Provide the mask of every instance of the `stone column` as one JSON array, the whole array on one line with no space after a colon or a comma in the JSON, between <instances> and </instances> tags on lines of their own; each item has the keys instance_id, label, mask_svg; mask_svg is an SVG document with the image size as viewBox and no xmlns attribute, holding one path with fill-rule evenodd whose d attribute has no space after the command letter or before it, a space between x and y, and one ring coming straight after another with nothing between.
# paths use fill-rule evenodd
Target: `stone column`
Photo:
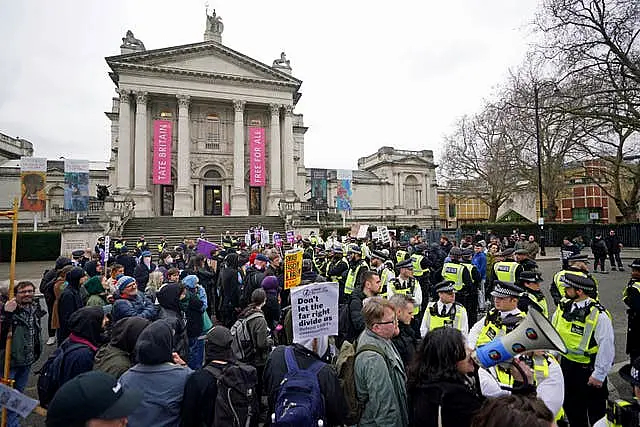
<instances>
[{"instance_id":1,"label":"stone column","mask_svg":"<svg viewBox=\"0 0 640 427\"><path fill-rule=\"evenodd\" d=\"M132 159L131 150L131 131L130 127L131 123L130 98L131 91L123 89L118 90L120 97L118 127L119 125L118 138L117 178L117 192L121 194L129 193L131 181L131 163Z\"/></svg>"},{"instance_id":2,"label":"stone column","mask_svg":"<svg viewBox=\"0 0 640 427\"><path fill-rule=\"evenodd\" d=\"M192 216L193 210L193 197L191 185L190 139L189 128L189 109L190 97L186 95L177 95L178 101L178 158L176 163L177 167L177 189L174 194L174 205L173 216L182 217Z\"/></svg>"},{"instance_id":3,"label":"stone column","mask_svg":"<svg viewBox=\"0 0 640 427\"><path fill-rule=\"evenodd\" d=\"M134 166L135 172L134 176L135 180L134 188L136 205L136 217L149 217L153 216L151 197L148 187L148 177L149 173L148 162L148 158L150 150L147 134L148 125L147 118L147 108L148 92L136 92L136 99L135 139L134 144L135 162Z\"/></svg>"},{"instance_id":4,"label":"stone column","mask_svg":"<svg viewBox=\"0 0 640 427\"><path fill-rule=\"evenodd\" d=\"M235 114L234 119L234 144L233 189L231 201L231 216L248 216L247 194L245 190L245 152L244 147L245 143L244 130L244 107L247 101L239 100L233 100Z\"/></svg>"},{"instance_id":5,"label":"stone column","mask_svg":"<svg viewBox=\"0 0 640 427\"><path fill-rule=\"evenodd\" d=\"M283 140L284 182L285 198L290 201L296 198L295 187L295 179L296 163L293 158L294 149L293 142L293 105L285 105L284 125L283 134Z\"/></svg>"},{"instance_id":6,"label":"stone column","mask_svg":"<svg viewBox=\"0 0 640 427\"><path fill-rule=\"evenodd\" d=\"M282 196L281 177L282 164L281 159L280 115L280 110L281 106L278 104L270 104L271 113L270 128L270 149L269 154L270 164L269 171L270 191L268 201L267 215L274 216L279 215L278 203Z\"/></svg>"}]
</instances>

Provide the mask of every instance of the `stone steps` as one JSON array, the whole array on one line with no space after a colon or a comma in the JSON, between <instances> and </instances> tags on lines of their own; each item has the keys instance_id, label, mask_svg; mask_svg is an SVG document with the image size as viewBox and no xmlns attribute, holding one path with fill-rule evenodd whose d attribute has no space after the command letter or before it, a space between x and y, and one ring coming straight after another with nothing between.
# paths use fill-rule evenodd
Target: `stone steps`
<instances>
[{"instance_id":1,"label":"stone steps","mask_svg":"<svg viewBox=\"0 0 640 427\"><path fill-rule=\"evenodd\" d=\"M123 237L128 243L129 248L133 248L142 234L154 253L161 237L165 236L170 248L182 242L184 238L196 240L200 236L199 227L205 227L205 235L207 239L216 243L220 243L222 235L228 231L235 236L243 236L250 227L254 227L260 224L271 233L278 232L284 236L285 230L285 223L280 217L274 216L221 217L205 216L201 217L166 217L144 218L132 218L126 224L123 231Z\"/></svg>"}]
</instances>

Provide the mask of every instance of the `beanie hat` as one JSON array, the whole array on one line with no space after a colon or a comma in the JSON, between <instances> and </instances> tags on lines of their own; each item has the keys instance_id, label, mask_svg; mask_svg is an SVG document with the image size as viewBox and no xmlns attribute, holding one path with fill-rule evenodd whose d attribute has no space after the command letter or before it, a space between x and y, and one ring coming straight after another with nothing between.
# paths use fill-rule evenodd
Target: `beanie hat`
<instances>
[{"instance_id":1,"label":"beanie hat","mask_svg":"<svg viewBox=\"0 0 640 427\"><path fill-rule=\"evenodd\" d=\"M182 280L182 282L185 286L186 287L190 289L194 289L199 282L198 276L194 275L186 275Z\"/></svg>"},{"instance_id":2,"label":"beanie hat","mask_svg":"<svg viewBox=\"0 0 640 427\"><path fill-rule=\"evenodd\" d=\"M277 277L273 276L266 276L262 281L261 286L265 291L268 294L277 294L279 286L279 285Z\"/></svg>"},{"instance_id":3,"label":"beanie hat","mask_svg":"<svg viewBox=\"0 0 640 427\"><path fill-rule=\"evenodd\" d=\"M130 283L135 282L135 279L132 277L123 275L123 276L119 278L116 285L118 292L118 293L122 293L124 290Z\"/></svg>"}]
</instances>

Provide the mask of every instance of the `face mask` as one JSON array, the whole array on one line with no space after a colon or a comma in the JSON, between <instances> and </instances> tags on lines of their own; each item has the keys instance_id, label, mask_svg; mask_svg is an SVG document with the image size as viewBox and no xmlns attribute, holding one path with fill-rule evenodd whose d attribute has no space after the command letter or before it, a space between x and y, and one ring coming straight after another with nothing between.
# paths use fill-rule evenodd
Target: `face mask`
<instances>
[{"instance_id":1,"label":"face mask","mask_svg":"<svg viewBox=\"0 0 640 427\"><path fill-rule=\"evenodd\" d=\"M167 257L165 260L166 263L169 264L173 263L173 258L171 257Z\"/></svg>"}]
</instances>

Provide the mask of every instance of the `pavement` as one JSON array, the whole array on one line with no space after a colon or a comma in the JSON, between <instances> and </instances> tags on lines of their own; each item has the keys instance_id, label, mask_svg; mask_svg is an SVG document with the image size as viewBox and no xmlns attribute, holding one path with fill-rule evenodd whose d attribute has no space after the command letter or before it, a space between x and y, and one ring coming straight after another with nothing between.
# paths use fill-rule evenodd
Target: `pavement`
<instances>
[{"instance_id":1,"label":"pavement","mask_svg":"<svg viewBox=\"0 0 640 427\"><path fill-rule=\"evenodd\" d=\"M626 271L613 271L607 274L599 273L595 276L599 279L600 302L609 310L612 315L615 333L615 351L616 355L613 368L611 369L608 382L610 397L619 398L631 398L631 388L617 373L618 369L629 361L625 351L627 318L625 305L621 301L622 292L630 277L630 270L627 266L634 258L640 258L640 248L623 249L622 256ZM539 256L537 260L544 279L543 288L547 294L551 312L554 308L548 292L550 281L555 273L561 269L561 262L559 256L559 248L547 248L547 256ZM17 263L16 268L16 280L31 280L38 287L44 270L53 267L54 261L46 262L33 262ZM35 427L44 427L44 418L36 414L32 414L23 422L22 426ZM0 263L0 286L8 284L9 267L8 263ZM36 376L32 375L25 391L27 395L37 398L36 385ZM55 348L55 346L47 346L41 359L34 365L32 372L37 371ZM46 325L46 318L43 318L43 325ZM44 309L44 300L40 299ZM43 336L42 340L46 341L47 337Z\"/></svg>"}]
</instances>

